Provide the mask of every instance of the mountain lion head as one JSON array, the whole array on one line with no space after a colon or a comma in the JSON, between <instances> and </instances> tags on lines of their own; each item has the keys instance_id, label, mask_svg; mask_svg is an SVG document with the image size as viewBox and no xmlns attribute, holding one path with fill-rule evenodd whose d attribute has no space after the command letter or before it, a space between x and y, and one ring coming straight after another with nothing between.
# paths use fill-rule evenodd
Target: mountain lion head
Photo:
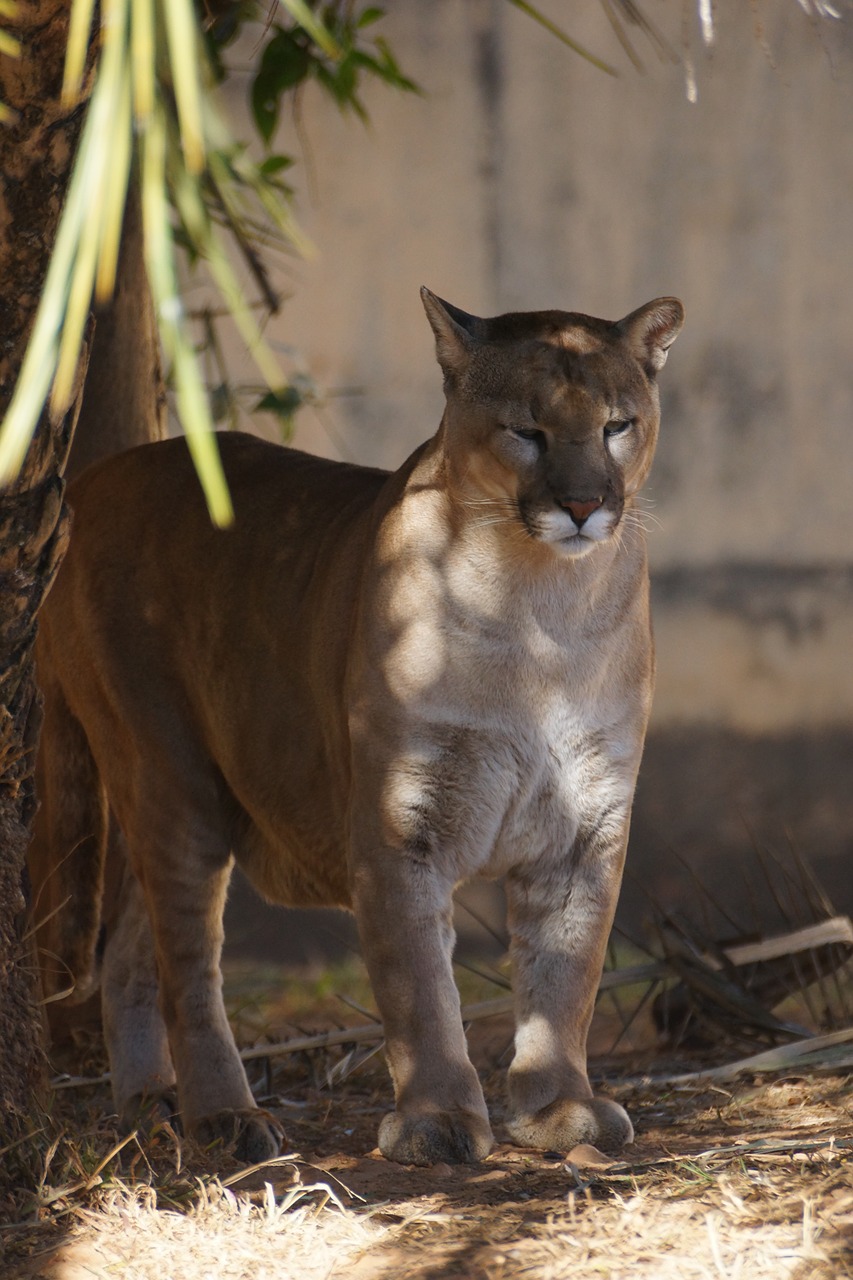
<instances>
[{"instance_id":1,"label":"mountain lion head","mask_svg":"<svg viewBox=\"0 0 853 1280\"><path fill-rule=\"evenodd\" d=\"M444 420L447 457L459 463L451 480L461 500L485 504L484 518L507 522L563 557L583 556L616 534L626 505L644 482L651 465L661 415L656 377L683 322L683 307L676 298L659 298L615 323L562 311L512 313L485 320L468 314L422 289L423 303L435 334L438 359L444 372L447 407Z\"/></svg>"}]
</instances>

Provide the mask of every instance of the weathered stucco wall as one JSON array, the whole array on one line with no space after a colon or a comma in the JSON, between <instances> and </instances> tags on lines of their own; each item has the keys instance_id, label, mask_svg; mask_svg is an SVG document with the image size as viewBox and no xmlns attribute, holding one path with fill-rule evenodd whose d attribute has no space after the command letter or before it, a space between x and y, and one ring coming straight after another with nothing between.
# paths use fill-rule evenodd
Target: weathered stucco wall
<instances>
[{"instance_id":1,"label":"weathered stucco wall","mask_svg":"<svg viewBox=\"0 0 853 1280\"><path fill-rule=\"evenodd\" d=\"M303 136L286 124L282 144L298 152L307 135L301 215L320 256L292 267L294 294L277 329L330 394L321 412L300 415L297 445L392 468L436 426L441 407L440 380L417 292L421 282L472 312L560 306L615 318L658 294L675 293L685 300L689 320L664 373L664 428L649 493L656 503L651 534L660 671L652 734L641 781L632 858L638 866L656 844L676 843L693 857L729 865L748 844L743 823L777 846L786 827L805 853L834 856L834 885L851 898L853 682L853 19L813 24L794 0L756 5L717 0L717 40L708 52L692 29L698 101L687 101L683 65L661 63L637 38L648 72L633 71L597 3L542 5L586 44L621 68L615 80L579 59L503 0L396 0L385 23L391 46L426 92L420 100L370 88L368 132L311 96L305 104ZM681 51L683 14L696 6L647 0L647 10Z\"/></svg>"}]
</instances>

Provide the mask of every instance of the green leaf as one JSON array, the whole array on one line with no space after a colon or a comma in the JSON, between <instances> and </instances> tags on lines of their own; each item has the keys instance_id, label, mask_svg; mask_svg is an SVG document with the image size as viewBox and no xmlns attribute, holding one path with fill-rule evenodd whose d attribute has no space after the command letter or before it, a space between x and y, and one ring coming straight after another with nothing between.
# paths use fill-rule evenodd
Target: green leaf
<instances>
[{"instance_id":1,"label":"green leaf","mask_svg":"<svg viewBox=\"0 0 853 1280\"><path fill-rule=\"evenodd\" d=\"M527 0L509 0L509 2L541 25L559 40L590 63L605 72L615 77L619 74L614 67L600 59L585 48L572 38L531 3Z\"/></svg>"},{"instance_id":2,"label":"green leaf","mask_svg":"<svg viewBox=\"0 0 853 1280\"><path fill-rule=\"evenodd\" d=\"M94 0L77 0L71 7L61 98L62 104L67 107L77 101L83 77L90 36L94 6Z\"/></svg>"},{"instance_id":3,"label":"green leaf","mask_svg":"<svg viewBox=\"0 0 853 1280\"><path fill-rule=\"evenodd\" d=\"M200 73L201 63L198 27L190 0L161 0L161 9L164 19L179 126L187 168L193 175L203 172L205 156L203 92Z\"/></svg>"},{"instance_id":4,"label":"green leaf","mask_svg":"<svg viewBox=\"0 0 853 1280\"><path fill-rule=\"evenodd\" d=\"M163 106L157 103L142 141L140 178L146 265L165 353L171 359L179 414L213 522L223 528L233 522L233 508L213 429L210 410L194 351L187 332L184 311L179 292L174 257L174 241L170 221L165 177L168 129Z\"/></svg>"},{"instance_id":5,"label":"green leaf","mask_svg":"<svg viewBox=\"0 0 853 1280\"><path fill-rule=\"evenodd\" d=\"M279 116L281 99L283 93L296 87L310 75L314 61L301 39L292 32L278 28L264 50L258 71L251 86L251 103L256 125L264 142L269 143L275 131Z\"/></svg>"},{"instance_id":6,"label":"green leaf","mask_svg":"<svg viewBox=\"0 0 853 1280\"><path fill-rule=\"evenodd\" d=\"M223 381L210 388L209 394L211 410L214 423L221 423L231 418L234 410L234 401L230 387Z\"/></svg>"},{"instance_id":7,"label":"green leaf","mask_svg":"<svg viewBox=\"0 0 853 1280\"><path fill-rule=\"evenodd\" d=\"M339 44L330 30L317 16L304 0L279 0L280 4L288 11L294 19L329 58L336 60L342 56L342 51Z\"/></svg>"},{"instance_id":8,"label":"green leaf","mask_svg":"<svg viewBox=\"0 0 853 1280\"><path fill-rule=\"evenodd\" d=\"M303 395L297 387L290 385L280 390L267 392L257 403L254 407L254 412L268 412L289 421L293 414L304 402Z\"/></svg>"},{"instance_id":9,"label":"green leaf","mask_svg":"<svg viewBox=\"0 0 853 1280\"><path fill-rule=\"evenodd\" d=\"M256 126L263 142L269 144L275 132L279 111L279 104L277 96L261 78L257 77L252 85L251 94L251 107Z\"/></svg>"},{"instance_id":10,"label":"green leaf","mask_svg":"<svg viewBox=\"0 0 853 1280\"><path fill-rule=\"evenodd\" d=\"M376 22L385 16L385 10L379 7L373 6L368 6L358 17L356 23L357 28L363 28Z\"/></svg>"},{"instance_id":11,"label":"green leaf","mask_svg":"<svg viewBox=\"0 0 853 1280\"><path fill-rule=\"evenodd\" d=\"M418 84L405 76L393 55L385 38L380 36L375 41L375 46L381 55L381 73L386 82L403 91L421 94L422 90Z\"/></svg>"},{"instance_id":12,"label":"green leaf","mask_svg":"<svg viewBox=\"0 0 853 1280\"><path fill-rule=\"evenodd\" d=\"M295 162L292 157L279 154L268 156L259 167L262 174L267 177L272 177L286 169L292 167Z\"/></svg>"}]
</instances>

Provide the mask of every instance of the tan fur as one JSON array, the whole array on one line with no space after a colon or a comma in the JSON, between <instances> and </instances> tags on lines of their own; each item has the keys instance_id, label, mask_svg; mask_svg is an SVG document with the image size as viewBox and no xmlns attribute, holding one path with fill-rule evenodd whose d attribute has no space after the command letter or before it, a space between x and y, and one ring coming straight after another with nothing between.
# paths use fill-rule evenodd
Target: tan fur
<instances>
[{"instance_id":1,"label":"tan fur","mask_svg":"<svg viewBox=\"0 0 853 1280\"><path fill-rule=\"evenodd\" d=\"M100 920L107 925L102 977L104 1016L117 1107L130 1124L143 1106L180 1107L190 1131L231 1139L249 1160L275 1151L281 1133L255 1106L226 1021L220 990L221 915L233 856L260 891L276 902L353 907L384 1028L396 1106L380 1127L380 1147L390 1159L418 1163L480 1159L493 1141L482 1091L467 1054L452 971L451 894L458 882L477 876L506 879L517 1016L516 1051L509 1075L508 1131L520 1143L562 1150L584 1140L615 1148L633 1136L625 1111L592 1095L586 1073L586 1037L622 871L631 803L651 696L652 666L645 544L633 499L651 464L660 416L655 376L683 321L680 302L661 298L616 324L562 311L474 318L423 292L446 382L447 407L437 434L393 474L328 462L236 434L220 438L237 517L233 529L217 532L208 520L185 445L179 440L142 447L91 468L69 491L75 519L70 551L46 607L38 657L47 715L41 774L44 808L33 859L44 902L69 903L44 931L63 985L90 982ZM99 906L106 849L127 866L115 901Z\"/></svg>"}]
</instances>

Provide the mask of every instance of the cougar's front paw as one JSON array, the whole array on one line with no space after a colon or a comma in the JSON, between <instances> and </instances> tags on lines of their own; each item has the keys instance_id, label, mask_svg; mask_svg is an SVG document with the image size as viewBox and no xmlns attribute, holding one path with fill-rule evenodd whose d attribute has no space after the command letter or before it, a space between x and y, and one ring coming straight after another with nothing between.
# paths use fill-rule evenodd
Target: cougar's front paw
<instances>
[{"instance_id":1,"label":"cougar's front paw","mask_svg":"<svg viewBox=\"0 0 853 1280\"><path fill-rule=\"evenodd\" d=\"M218 1141L225 1147L233 1149L235 1158L248 1164L260 1163L279 1155L285 1136L284 1131L271 1114L262 1109L223 1111L196 1120L192 1126L193 1137L204 1147Z\"/></svg>"},{"instance_id":2,"label":"cougar's front paw","mask_svg":"<svg viewBox=\"0 0 853 1280\"><path fill-rule=\"evenodd\" d=\"M479 1115L468 1111L456 1111L406 1115L395 1112L386 1116L381 1123L379 1131L379 1148L387 1159L403 1164L427 1166L439 1163L476 1163L488 1154L493 1144L493 1137L488 1121Z\"/></svg>"},{"instance_id":3,"label":"cougar's front paw","mask_svg":"<svg viewBox=\"0 0 853 1280\"><path fill-rule=\"evenodd\" d=\"M609 1154L618 1153L624 1145L633 1141L633 1126L625 1110L617 1103L604 1099L595 1098L587 1100L558 1099L537 1112L528 1114L518 1113L510 1119L507 1126L512 1139L518 1145L569 1152L574 1146L583 1143L590 1144Z\"/></svg>"}]
</instances>

